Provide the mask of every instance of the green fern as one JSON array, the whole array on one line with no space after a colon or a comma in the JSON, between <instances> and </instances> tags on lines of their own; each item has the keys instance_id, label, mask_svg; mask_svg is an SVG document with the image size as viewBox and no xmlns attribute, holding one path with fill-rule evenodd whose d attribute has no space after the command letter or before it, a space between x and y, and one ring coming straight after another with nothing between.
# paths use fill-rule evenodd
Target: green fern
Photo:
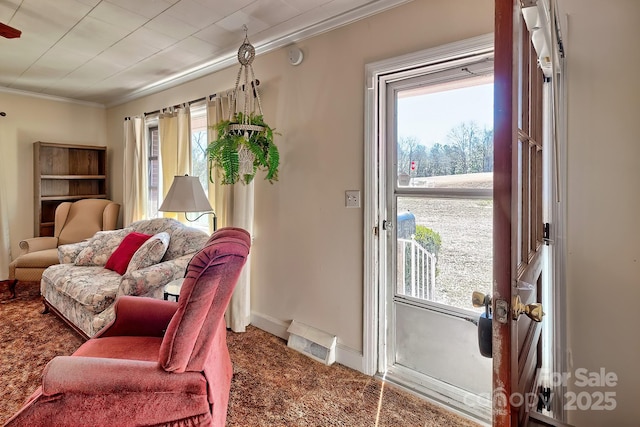
<instances>
[{"instance_id":1,"label":"green fern","mask_svg":"<svg viewBox=\"0 0 640 427\"><path fill-rule=\"evenodd\" d=\"M226 172L223 178L223 184L232 184L238 181L239 167L238 145L236 139L235 143L226 144L222 146L219 159L218 160L222 169Z\"/></svg>"},{"instance_id":2,"label":"green fern","mask_svg":"<svg viewBox=\"0 0 640 427\"><path fill-rule=\"evenodd\" d=\"M265 123L262 115L255 115L251 114L245 117L243 113L237 112L232 121L226 119L215 126L217 137L216 141L211 142L207 148L210 171L209 180L214 183L212 170L217 167L222 173L221 184L233 184L239 181L248 184L253 180L258 170L266 171L265 179L271 182L278 180L278 170L280 161L278 148L273 142L274 130ZM243 144L254 155L253 173L240 176L238 151ZM263 131L251 133L248 138L235 132L230 131L229 126L233 123L246 123L264 127Z\"/></svg>"},{"instance_id":3,"label":"green fern","mask_svg":"<svg viewBox=\"0 0 640 427\"><path fill-rule=\"evenodd\" d=\"M278 148L274 145L270 145L268 149L268 156L269 160L268 165L268 170L265 178L271 182L278 180L278 170L280 161Z\"/></svg>"}]
</instances>

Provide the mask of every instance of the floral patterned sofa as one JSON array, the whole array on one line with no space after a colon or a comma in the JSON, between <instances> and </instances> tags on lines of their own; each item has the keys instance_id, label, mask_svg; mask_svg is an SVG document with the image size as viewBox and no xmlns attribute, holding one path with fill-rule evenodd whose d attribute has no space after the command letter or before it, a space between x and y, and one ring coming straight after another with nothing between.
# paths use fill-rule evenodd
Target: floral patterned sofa
<instances>
[{"instance_id":1,"label":"floral patterned sofa","mask_svg":"<svg viewBox=\"0 0 640 427\"><path fill-rule=\"evenodd\" d=\"M49 267L42 274L41 289L46 311L50 309L61 317L83 336L92 337L114 318L114 302L117 297L123 295L145 296L162 299L164 286L173 280L184 277L187 265L194 254L203 247L209 237L207 233L187 226L173 219L165 218L138 221L123 229L108 231L99 231L90 239L77 243L59 246L58 253L60 264ZM126 237L132 231L154 236L147 240L135 251L122 275L104 266Z\"/></svg>"}]
</instances>

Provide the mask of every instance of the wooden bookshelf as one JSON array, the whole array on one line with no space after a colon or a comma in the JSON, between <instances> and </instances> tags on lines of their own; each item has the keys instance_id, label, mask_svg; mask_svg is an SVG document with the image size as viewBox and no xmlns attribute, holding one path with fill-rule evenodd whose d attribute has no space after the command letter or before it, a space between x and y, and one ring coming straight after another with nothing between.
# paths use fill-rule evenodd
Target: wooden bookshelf
<instances>
[{"instance_id":1,"label":"wooden bookshelf","mask_svg":"<svg viewBox=\"0 0 640 427\"><path fill-rule=\"evenodd\" d=\"M60 203L67 201L74 201L87 198L107 198L107 155L105 146L62 144L38 141L34 143L34 198L35 204L34 211L35 217L34 236L53 236L55 210Z\"/></svg>"}]
</instances>

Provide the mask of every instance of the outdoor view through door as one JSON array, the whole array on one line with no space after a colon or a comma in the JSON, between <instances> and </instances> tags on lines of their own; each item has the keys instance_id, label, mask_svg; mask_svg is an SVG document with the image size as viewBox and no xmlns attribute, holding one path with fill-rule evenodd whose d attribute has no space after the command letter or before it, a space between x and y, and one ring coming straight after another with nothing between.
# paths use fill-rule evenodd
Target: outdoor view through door
<instances>
[{"instance_id":1,"label":"outdoor view through door","mask_svg":"<svg viewBox=\"0 0 640 427\"><path fill-rule=\"evenodd\" d=\"M492 207L491 192L493 177L493 127L492 123L493 95L492 75L483 77L469 78L450 84L427 86L397 92L397 174L398 178L397 221L398 274L396 281L398 294L465 310L477 310L470 304L472 290L483 289L490 292L492 273ZM419 189L428 189L428 193L420 194ZM412 192L402 195L406 189Z\"/></svg>"},{"instance_id":2,"label":"outdoor view through door","mask_svg":"<svg viewBox=\"0 0 640 427\"><path fill-rule=\"evenodd\" d=\"M553 194L552 151L542 149L552 135L549 104L555 93L539 69L528 32L520 30L525 25L512 18L520 15L517 2L496 2L496 34L475 37L367 65L365 155L365 330L363 341L366 370L472 416L495 425L523 425L531 409L542 403L549 411L548 398L525 405L511 397L535 396L544 373L559 363L549 351L556 332L552 317L539 324L539 304L552 287L553 269L549 246L544 245L543 223L551 220L549 197ZM491 350L480 353L477 325L485 308L473 308L472 297L474 290L488 295L483 300L493 311Z\"/></svg>"},{"instance_id":3,"label":"outdoor view through door","mask_svg":"<svg viewBox=\"0 0 640 427\"><path fill-rule=\"evenodd\" d=\"M384 310L380 366L386 378L441 401L482 420L491 418L491 359L481 356L478 344L477 322L481 311L473 306L471 297L474 290L491 291L492 282L493 95L493 59L490 44L470 54L429 64L433 59L425 54L427 65L385 74L380 91L385 93L380 103L385 124L385 137L381 144L385 154L382 211L382 249Z\"/></svg>"}]
</instances>

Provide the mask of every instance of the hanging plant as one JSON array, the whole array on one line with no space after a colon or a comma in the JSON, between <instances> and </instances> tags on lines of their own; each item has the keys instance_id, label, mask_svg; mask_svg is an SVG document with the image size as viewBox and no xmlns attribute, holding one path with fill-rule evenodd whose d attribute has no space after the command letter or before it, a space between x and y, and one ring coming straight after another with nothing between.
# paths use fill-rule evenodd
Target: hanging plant
<instances>
[{"instance_id":1,"label":"hanging plant","mask_svg":"<svg viewBox=\"0 0 640 427\"><path fill-rule=\"evenodd\" d=\"M222 174L221 184L234 184L238 181L242 183L247 184L251 182L259 170L267 172L265 178L272 183L278 179L279 151L273 140L275 132L271 127L264 122L262 115L244 114L238 111L232 120L223 120L215 126L217 139L208 145L207 152L210 168L210 180L214 183L213 174L214 167Z\"/></svg>"},{"instance_id":2,"label":"hanging plant","mask_svg":"<svg viewBox=\"0 0 640 427\"><path fill-rule=\"evenodd\" d=\"M234 184L238 181L247 184L252 181L258 170L266 171L266 179L272 183L278 179L279 153L277 148L273 141L274 135L273 129L264 122L260 97L258 91L259 80L255 78L252 65L255 55L255 50L248 40L247 35L247 27L244 25L245 39L238 51L237 57L240 65L232 97L229 120L224 120L216 125L217 139L209 144L207 148L207 154L209 161L210 179L213 183L213 171L216 167L222 175L222 184ZM244 92L243 112L237 111L240 91ZM240 86L241 76L244 75L244 84ZM257 104L258 113L254 112ZM248 79L251 71L251 80Z\"/></svg>"}]
</instances>

